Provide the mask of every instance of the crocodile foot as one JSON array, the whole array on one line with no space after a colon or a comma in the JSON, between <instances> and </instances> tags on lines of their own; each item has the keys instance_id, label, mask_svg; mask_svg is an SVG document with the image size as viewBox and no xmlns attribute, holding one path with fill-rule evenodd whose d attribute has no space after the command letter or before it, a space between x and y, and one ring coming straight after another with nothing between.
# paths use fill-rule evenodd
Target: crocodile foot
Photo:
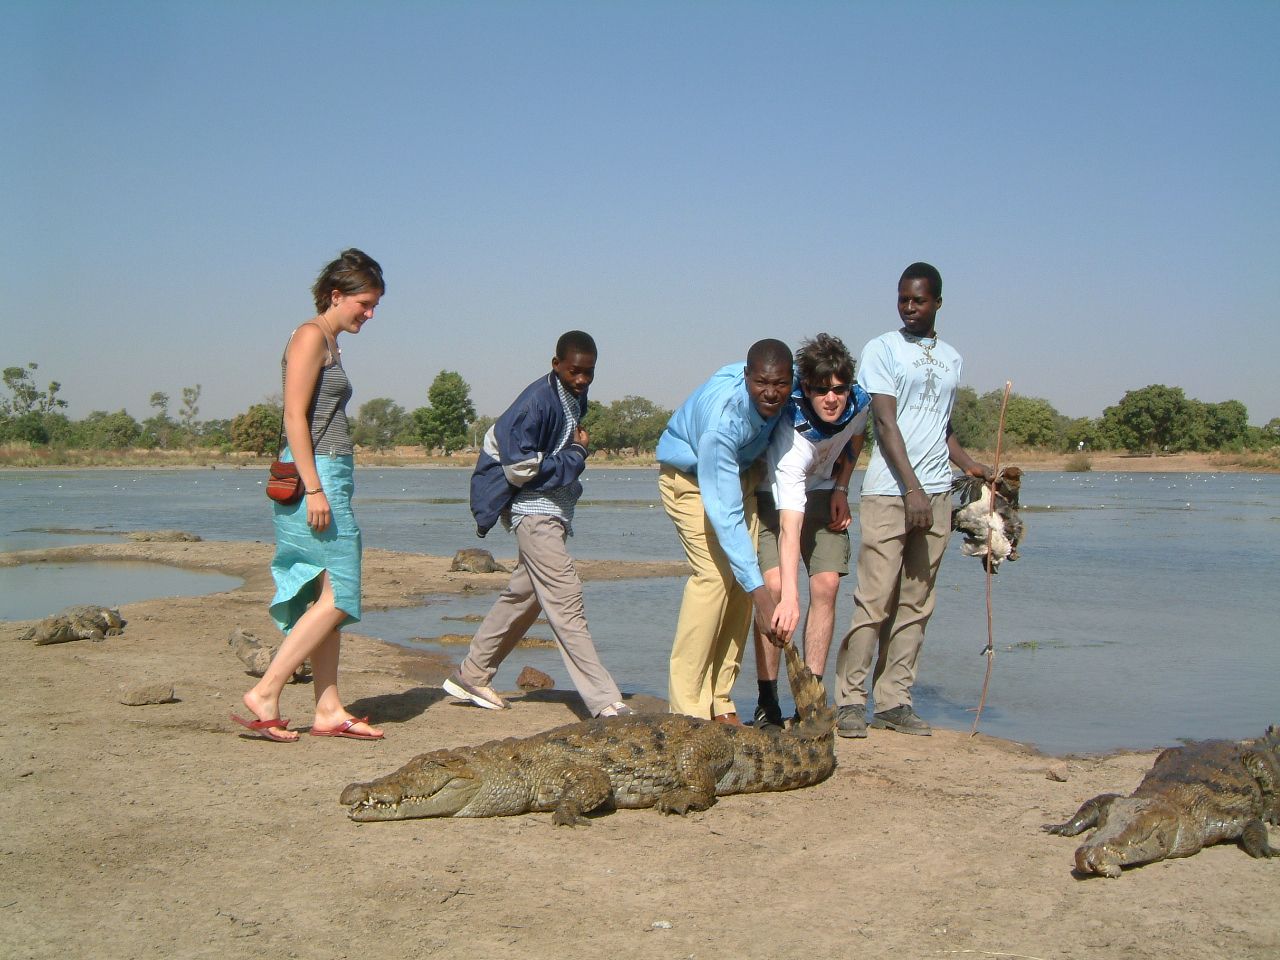
<instances>
[{"instance_id":1,"label":"crocodile foot","mask_svg":"<svg viewBox=\"0 0 1280 960\"><path fill-rule=\"evenodd\" d=\"M658 798L654 805L659 812L666 814L686 815L688 812L706 810L715 802L715 797L706 795L687 788L678 788L669 791Z\"/></svg>"}]
</instances>

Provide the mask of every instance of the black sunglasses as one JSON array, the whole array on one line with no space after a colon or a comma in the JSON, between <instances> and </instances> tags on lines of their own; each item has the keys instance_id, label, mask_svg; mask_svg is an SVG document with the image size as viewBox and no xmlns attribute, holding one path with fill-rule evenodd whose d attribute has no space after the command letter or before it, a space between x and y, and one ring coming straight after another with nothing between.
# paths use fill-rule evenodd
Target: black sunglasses
<instances>
[{"instance_id":1,"label":"black sunglasses","mask_svg":"<svg viewBox=\"0 0 1280 960\"><path fill-rule=\"evenodd\" d=\"M851 384L846 383L844 384L835 384L821 387L811 386L806 383L806 391L816 396L822 396L829 393L833 393L838 396L848 394L852 388Z\"/></svg>"}]
</instances>

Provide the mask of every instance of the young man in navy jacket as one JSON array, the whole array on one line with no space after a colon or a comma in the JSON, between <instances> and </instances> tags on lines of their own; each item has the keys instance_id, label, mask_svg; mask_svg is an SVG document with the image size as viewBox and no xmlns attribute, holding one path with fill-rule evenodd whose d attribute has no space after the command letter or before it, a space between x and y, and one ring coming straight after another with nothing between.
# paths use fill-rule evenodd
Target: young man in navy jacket
<instances>
[{"instance_id":1,"label":"young man in navy jacket","mask_svg":"<svg viewBox=\"0 0 1280 960\"><path fill-rule=\"evenodd\" d=\"M589 439L580 422L587 409L587 392L596 372L597 348L591 335L572 330L559 338L551 372L528 386L487 432L471 482L470 504L481 538L500 520L516 535L519 557L508 586L483 620L459 669L442 685L449 694L488 709L504 709L508 704L490 687L492 676L539 615L544 612L555 635L571 679L593 717L631 714L616 684L599 659L585 619L582 586L566 547L582 486L578 479L585 468Z\"/></svg>"}]
</instances>

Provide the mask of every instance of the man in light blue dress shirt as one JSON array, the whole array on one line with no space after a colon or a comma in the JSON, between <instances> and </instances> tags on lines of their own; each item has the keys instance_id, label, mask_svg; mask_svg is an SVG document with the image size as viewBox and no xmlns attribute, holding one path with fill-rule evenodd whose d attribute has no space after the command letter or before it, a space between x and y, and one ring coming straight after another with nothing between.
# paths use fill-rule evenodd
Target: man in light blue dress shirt
<instances>
[{"instance_id":1,"label":"man in light blue dress shirt","mask_svg":"<svg viewBox=\"0 0 1280 960\"><path fill-rule=\"evenodd\" d=\"M671 711L731 724L740 724L731 696L749 633L754 601L756 622L763 634L771 636L775 602L765 586L756 554L755 466L786 409L792 382L792 354L783 342L769 338L752 345L745 365L733 364L720 369L675 411L655 450L661 468L659 486L664 508L674 523L694 572L685 588L670 661L669 698Z\"/></svg>"}]
</instances>

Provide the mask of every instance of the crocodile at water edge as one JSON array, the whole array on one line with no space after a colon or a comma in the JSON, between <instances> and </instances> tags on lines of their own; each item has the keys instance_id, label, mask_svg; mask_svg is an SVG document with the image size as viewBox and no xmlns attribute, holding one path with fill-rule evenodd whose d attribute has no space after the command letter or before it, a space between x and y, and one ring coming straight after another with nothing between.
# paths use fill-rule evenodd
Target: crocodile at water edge
<instances>
[{"instance_id":1,"label":"crocodile at water edge","mask_svg":"<svg viewBox=\"0 0 1280 960\"><path fill-rule=\"evenodd\" d=\"M599 809L653 807L663 813L684 814L709 808L720 795L788 790L820 783L834 771L834 709L827 705L823 686L806 667L791 643L785 649L788 672L800 720L786 731L764 731L675 714L646 714L584 721L563 726L533 736L493 741L478 746L439 750L417 756L395 772L371 782L350 784L339 798L355 821L379 821L431 817L487 817L551 811L554 825L589 824L584 814Z\"/></svg>"},{"instance_id":2,"label":"crocodile at water edge","mask_svg":"<svg viewBox=\"0 0 1280 960\"><path fill-rule=\"evenodd\" d=\"M1073 817L1061 825L1046 824L1043 829L1056 835L1075 836L1095 826L1098 830L1074 853L1078 872L1119 877L1123 866L1139 865L1167 858L1192 856L1206 846L1225 841L1238 841L1250 857L1265 858L1280 854L1268 841L1267 823L1280 824L1280 727L1271 726L1260 739L1242 741L1210 740L1164 750L1129 798L1104 793L1084 803Z\"/></svg>"}]
</instances>

